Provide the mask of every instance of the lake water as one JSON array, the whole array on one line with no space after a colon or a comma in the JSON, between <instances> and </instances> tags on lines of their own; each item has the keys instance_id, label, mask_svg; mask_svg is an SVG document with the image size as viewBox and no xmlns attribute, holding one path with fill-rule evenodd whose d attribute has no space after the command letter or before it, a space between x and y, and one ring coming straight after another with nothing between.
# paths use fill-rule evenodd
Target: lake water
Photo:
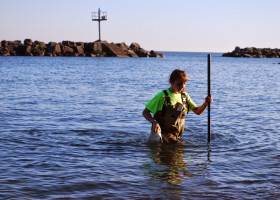
<instances>
[{"instance_id":1,"label":"lake water","mask_svg":"<svg viewBox=\"0 0 280 200\"><path fill-rule=\"evenodd\" d=\"M214 101L211 107L212 131L211 145L207 145L207 112L197 117L193 112L186 116L186 124L183 138L185 145L150 145L146 143L151 125L141 116L144 105L158 92L169 87L168 81L169 75L175 68L182 68L188 72L189 79L186 90L197 104L201 105L207 93L207 53L184 53L166 52L166 58L79 58L57 57L0 57L0 157L0 199L255 199L280 199L280 70L279 59L224 58L218 53L212 53L212 91Z\"/></svg>"}]
</instances>

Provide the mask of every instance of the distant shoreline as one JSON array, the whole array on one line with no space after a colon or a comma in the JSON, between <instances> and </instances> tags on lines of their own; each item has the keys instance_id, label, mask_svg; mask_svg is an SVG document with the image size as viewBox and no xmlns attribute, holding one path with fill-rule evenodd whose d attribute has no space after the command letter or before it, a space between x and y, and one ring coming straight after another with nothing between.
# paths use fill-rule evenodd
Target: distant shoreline
<instances>
[{"instance_id":1,"label":"distant shoreline","mask_svg":"<svg viewBox=\"0 0 280 200\"><path fill-rule=\"evenodd\" d=\"M161 58L166 56L162 53L159 53L153 50L150 51L150 52L142 48L139 44L134 42L129 47L124 43L109 43L106 41L101 41L89 42L87 43L83 42L63 41L58 43L54 42L45 43L37 40L33 42L31 39L25 39L23 43L19 40L11 41L2 40L0 44L0 56L50 56L73 57L157 57Z\"/></svg>"}]
</instances>

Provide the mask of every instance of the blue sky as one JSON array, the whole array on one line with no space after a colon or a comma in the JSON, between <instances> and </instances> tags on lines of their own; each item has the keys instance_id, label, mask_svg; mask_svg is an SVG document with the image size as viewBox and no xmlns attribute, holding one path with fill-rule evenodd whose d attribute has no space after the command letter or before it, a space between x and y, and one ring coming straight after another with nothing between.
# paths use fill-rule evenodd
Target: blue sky
<instances>
[{"instance_id":1,"label":"blue sky","mask_svg":"<svg viewBox=\"0 0 280 200\"><path fill-rule=\"evenodd\" d=\"M232 51L236 46L245 47L272 48L280 48L280 35L279 16L280 0L274 0L155 0L46 0L1 0L0 25L1 29L0 34L0 40L23 40L27 38L47 42L52 41L59 42L66 40L88 42L94 41L98 39L98 22L91 22L91 11L97 11L99 7L102 11L107 11L108 21L101 23L102 33L102 40L106 40L109 42L124 42L129 45L132 42L137 42L146 50L171 51L221 52Z\"/></svg>"}]
</instances>

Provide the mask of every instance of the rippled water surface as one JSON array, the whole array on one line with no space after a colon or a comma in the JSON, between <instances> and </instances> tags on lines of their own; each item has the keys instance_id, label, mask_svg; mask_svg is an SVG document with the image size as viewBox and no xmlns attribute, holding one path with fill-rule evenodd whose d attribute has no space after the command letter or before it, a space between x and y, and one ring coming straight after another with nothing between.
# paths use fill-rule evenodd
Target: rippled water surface
<instances>
[{"instance_id":1,"label":"rippled water surface","mask_svg":"<svg viewBox=\"0 0 280 200\"><path fill-rule=\"evenodd\" d=\"M0 170L0 199L280 199L280 144L280 68L279 59L222 58L220 54L212 54L212 92L214 96L211 113L212 123L212 140L210 146L207 145L207 113L197 116L192 113L187 115L185 131L183 138L185 144L177 145L149 145L145 142L149 134L150 124L144 120L141 114L145 104L158 92L168 87L168 75L176 68L182 68L188 72L189 80L187 84L187 91L195 102L200 105L207 94L207 53L176 53L166 52L166 58L69 58L47 57L0 57Z\"/></svg>"}]
</instances>

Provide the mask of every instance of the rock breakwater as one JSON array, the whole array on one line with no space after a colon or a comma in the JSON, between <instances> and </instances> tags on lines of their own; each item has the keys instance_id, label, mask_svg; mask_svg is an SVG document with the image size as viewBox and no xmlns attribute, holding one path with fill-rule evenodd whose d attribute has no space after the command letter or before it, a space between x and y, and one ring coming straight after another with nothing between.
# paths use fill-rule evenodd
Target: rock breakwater
<instances>
[{"instance_id":1,"label":"rock breakwater","mask_svg":"<svg viewBox=\"0 0 280 200\"><path fill-rule=\"evenodd\" d=\"M248 48L248 47L243 49L239 47L237 47L231 52L225 53L221 56L226 57L239 57L256 58L280 58L280 49L262 48L258 48L252 47Z\"/></svg>"},{"instance_id":2,"label":"rock breakwater","mask_svg":"<svg viewBox=\"0 0 280 200\"><path fill-rule=\"evenodd\" d=\"M98 41L85 43L83 42L63 41L58 43L54 42L45 43L37 40L33 42L31 39L25 39L23 43L19 40L13 41L9 41L3 40L0 44L0 56L58 56L81 57L165 57L164 53L159 53L153 50L149 52L141 47L138 43L132 43L129 47L124 43L109 43L106 41Z\"/></svg>"}]
</instances>

